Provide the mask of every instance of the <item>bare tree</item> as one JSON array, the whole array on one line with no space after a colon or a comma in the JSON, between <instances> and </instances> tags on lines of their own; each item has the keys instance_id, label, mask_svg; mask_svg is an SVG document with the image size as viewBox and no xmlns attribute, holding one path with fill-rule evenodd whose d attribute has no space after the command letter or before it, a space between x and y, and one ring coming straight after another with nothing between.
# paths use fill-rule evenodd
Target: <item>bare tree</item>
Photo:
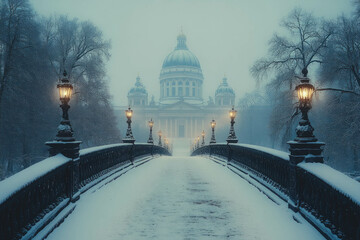
<instances>
[{"instance_id":1,"label":"bare tree","mask_svg":"<svg viewBox=\"0 0 360 240\"><path fill-rule=\"evenodd\" d=\"M2 101L3 99L4 93L10 81L16 81L12 74L17 70L16 62L16 58L20 56L23 49L31 47L29 39L29 34L34 28L32 20L33 16L28 0L2 0L0 3L0 71L0 122L3 111Z\"/></svg>"},{"instance_id":2,"label":"bare tree","mask_svg":"<svg viewBox=\"0 0 360 240\"><path fill-rule=\"evenodd\" d=\"M355 93L359 91L360 85L360 27L359 23L356 19L343 16L340 16L336 22L336 31L332 38L328 43L328 47L324 53L322 60L324 63L321 67L320 75L321 77L321 81L327 84L337 82L339 86L347 89Z\"/></svg>"},{"instance_id":3,"label":"bare tree","mask_svg":"<svg viewBox=\"0 0 360 240\"><path fill-rule=\"evenodd\" d=\"M110 56L109 50L110 48L110 42L103 40L102 32L99 29L89 22L80 22L76 19L71 20L64 16L58 16L53 18L52 18L45 22L45 28L46 30L43 37L47 47L49 59L56 73L60 76L63 70L67 70L68 74L73 76L72 78L77 79L84 74L91 68L98 66L102 68L104 63ZM92 63L91 67L87 66Z\"/></svg>"},{"instance_id":4,"label":"bare tree","mask_svg":"<svg viewBox=\"0 0 360 240\"><path fill-rule=\"evenodd\" d=\"M323 50L326 46L327 42L333 33L333 28L332 24L323 22L322 24L311 14L299 8L295 8L285 19L282 20L281 25L285 31L286 35L275 34L269 43L269 56L262 58L255 62L251 69L252 75L259 81L268 75L269 72L273 71L277 71L285 69L292 69L299 74L302 70L307 68L314 63L322 63L321 55Z\"/></svg>"}]
</instances>

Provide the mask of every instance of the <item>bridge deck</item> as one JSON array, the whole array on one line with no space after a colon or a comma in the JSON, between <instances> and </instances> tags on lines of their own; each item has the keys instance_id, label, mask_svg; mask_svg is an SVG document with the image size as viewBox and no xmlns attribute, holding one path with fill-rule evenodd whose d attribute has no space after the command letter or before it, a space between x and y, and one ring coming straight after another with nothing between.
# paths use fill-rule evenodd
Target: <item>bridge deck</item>
<instances>
[{"instance_id":1,"label":"bridge deck","mask_svg":"<svg viewBox=\"0 0 360 240\"><path fill-rule=\"evenodd\" d=\"M297 223L293 218L293 214L282 201L278 199L279 205L273 202L256 188L230 170L204 158L196 157L162 157L153 160L134 169L99 189L94 189L81 196L73 213L49 236L49 240L70 239L100 239L104 240L123 239L244 239L324 239L321 235L306 222L300 218L301 223Z\"/></svg>"}]
</instances>

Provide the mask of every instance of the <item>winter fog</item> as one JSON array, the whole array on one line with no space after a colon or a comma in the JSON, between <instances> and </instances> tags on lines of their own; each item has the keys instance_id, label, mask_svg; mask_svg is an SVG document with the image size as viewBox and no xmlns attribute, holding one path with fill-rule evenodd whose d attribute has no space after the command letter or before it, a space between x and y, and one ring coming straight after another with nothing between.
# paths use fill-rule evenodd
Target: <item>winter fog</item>
<instances>
[{"instance_id":1,"label":"winter fog","mask_svg":"<svg viewBox=\"0 0 360 240\"><path fill-rule=\"evenodd\" d=\"M153 139L158 144L158 130L163 132L163 141L168 140L175 149L176 139L187 141L189 150L194 141L204 130L206 144L211 140L210 120L215 119L217 124L215 130L217 142L224 142L229 134L230 120L228 114L233 105L237 112L235 130L239 142L288 151L287 141L295 139L295 130L301 116L297 107L297 95L294 91L303 68L307 68L311 83L319 90L314 93L309 117L317 140L325 142L324 159L327 164L352 176L360 176L360 129L359 124L360 116L359 27L360 1L340 0L268 0L216 1L194 0L190 1L152 0L123 1L111 0L61 0L12 0L17 7L12 9L6 0L1 3L0 28L0 71L0 180L8 177L48 156L48 149L44 143L55 138L61 115L60 105L56 84L65 69L74 88L70 103L69 116L76 140L82 141L81 148L121 142L127 131L125 111L129 105L133 108L132 129L136 142L147 142L149 135L148 120L154 120ZM18 21L9 21L14 16Z\"/></svg>"}]
</instances>

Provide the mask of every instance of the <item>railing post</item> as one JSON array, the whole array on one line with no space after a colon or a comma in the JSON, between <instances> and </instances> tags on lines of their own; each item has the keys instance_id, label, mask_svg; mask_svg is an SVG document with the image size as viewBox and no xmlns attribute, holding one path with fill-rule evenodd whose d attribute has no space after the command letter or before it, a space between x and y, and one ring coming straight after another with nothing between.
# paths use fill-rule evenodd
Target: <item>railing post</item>
<instances>
[{"instance_id":1,"label":"railing post","mask_svg":"<svg viewBox=\"0 0 360 240\"><path fill-rule=\"evenodd\" d=\"M67 194L70 199L72 202L77 201L79 197L75 199L73 199L74 194L77 192L79 184L79 152L80 148L79 146L81 142L82 141L71 141L67 142L61 141L50 141L45 143L50 147L49 150L49 157L54 156L60 153L66 157L71 158L71 160L68 166L67 174L68 180L67 182L68 186L67 185L68 192Z\"/></svg>"},{"instance_id":2,"label":"railing post","mask_svg":"<svg viewBox=\"0 0 360 240\"><path fill-rule=\"evenodd\" d=\"M307 142L293 141L289 141L290 149L289 147L290 154L289 159L290 157L289 172L290 170L289 179L289 194L288 207L297 213L300 203L299 194L302 190L303 185L302 187L299 183L297 171L297 164L304 161L307 162L314 162L323 163L323 158L322 154L324 143L322 142Z\"/></svg>"},{"instance_id":3,"label":"railing post","mask_svg":"<svg viewBox=\"0 0 360 240\"><path fill-rule=\"evenodd\" d=\"M231 161L232 155L232 150L229 144L230 143L227 143L228 148L228 152L227 156L228 154L227 164Z\"/></svg>"},{"instance_id":4,"label":"railing post","mask_svg":"<svg viewBox=\"0 0 360 240\"><path fill-rule=\"evenodd\" d=\"M80 183L80 159L79 157L77 158L72 160L70 164L71 172L70 170L71 187L70 200L73 202L77 201L80 197L80 195L74 197L75 193L79 190Z\"/></svg>"}]
</instances>

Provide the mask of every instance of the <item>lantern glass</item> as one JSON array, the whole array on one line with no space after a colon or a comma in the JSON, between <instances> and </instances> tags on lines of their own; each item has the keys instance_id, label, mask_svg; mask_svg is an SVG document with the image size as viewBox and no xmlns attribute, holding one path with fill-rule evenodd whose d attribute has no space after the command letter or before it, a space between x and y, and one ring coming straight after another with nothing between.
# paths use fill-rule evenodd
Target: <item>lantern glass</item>
<instances>
[{"instance_id":1,"label":"lantern glass","mask_svg":"<svg viewBox=\"0 0 360 240\"><path fill-rule=\"evenodd\" d=\"M229 114L230 118L235 118L236 116L237 111L233 109L229 111Z\"/></svg>"},{"instance_id":2,"label":"lantern glass","mask_svg":"<svg viewBox=\"0 0 360 240\"><path fill-rule=\"evenodd\" d=\"M214 128L215 128L216 124L217 123L213 120L211 123L211 127Z\"/></svg>"},{"instance_id":3,"label":"lantern glass","mask_svg":"<svg viewBox=\"0 0 360 240\"><path fill-rule=\"evenodd\" d=\"M301 84L297 87L297 91L298 97L300 102L310 102L312 98L312 96L314 92L314 87L310 84Z\"/></svg>"},{"instance_id":4,"label":"lantern glass","mask_svg":"<svg viewBox=\"0 0 360 240\"><path fill-rule=\"evenodd\" d=\"M162 132L160 131L159 130L158 134L161 138L162 135Z\"/></svg>"},{"instance_id":5,"label":"lantern glass","mask_svg":"<svg viewBox=\"0 0 360 240\"><path fill-rule=\"evenodd\" d=\"M202 135L203 138L205 136L205 132L203 130Z\"/></svg>"},{"instance_id":6,"label":"lantern glass","mask_svg":"<svg viewBox=\"0 0 360 240\"><path fill-rule=\"evenodd\" d=\"M60 84L59 86L58 84L59 92L60 100L67 100L69 101L71 97L72 91L73 88L71 84Z\"/></svg>"},{"instance_id":7,"label":"lantern glass","mask_svg":"<svg viewBox=\"0 0 360 240\"><path fill-rule=\"evenodd\" d=\"M133 113L133 112L130 108L127 110L125 110L126 114L127 119L128 118L131 118Z\"/></svg>"},{"instance_id":8,"label":"lantern glass","mask_svg":"<svg viewBox=\"0 0 360 240\"><path fill-rule=\"evenodd\" d=\"M153 123L155 122L152 121L147 122L149 123L149 127L153 127Z\"/></svg>"}]
</instances>

